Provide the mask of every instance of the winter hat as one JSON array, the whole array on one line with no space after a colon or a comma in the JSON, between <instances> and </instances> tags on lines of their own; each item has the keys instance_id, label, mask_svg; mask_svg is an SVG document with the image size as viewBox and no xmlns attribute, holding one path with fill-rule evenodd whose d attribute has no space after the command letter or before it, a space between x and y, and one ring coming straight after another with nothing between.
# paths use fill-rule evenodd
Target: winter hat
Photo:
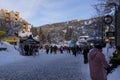
<instances>
[{"instance_id":1,"label":"winter hat","mask_svg":"<svg viewBox=\"0 0 120 80\"><path fill-rule=\"evenodd\" d=\"M106 46L106 42L105 44L103 40L95 40L94 45L95 48L101 49Z\"/></svg>"}]
</instances>

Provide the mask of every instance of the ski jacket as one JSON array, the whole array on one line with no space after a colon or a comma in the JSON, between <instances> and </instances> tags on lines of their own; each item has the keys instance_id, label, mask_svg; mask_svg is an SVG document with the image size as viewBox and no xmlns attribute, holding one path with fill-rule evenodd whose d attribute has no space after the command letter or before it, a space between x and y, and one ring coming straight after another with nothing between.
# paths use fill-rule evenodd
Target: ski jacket
<instances>
[{"instance_id":1,"label":"ski jacket","mask_svg":"<svg viewBox=\"0 0 120 80\"><path fill-rule=\"evenodd\" d=\"M107 80L107 76L106 78L107 74L106 76L106 70L109 66L106 60L105 61L105 56L104 55L100 49L95 48L91 50L88 54L88 59L90 71L91 80Z\"/></svg>"}]
</instances>

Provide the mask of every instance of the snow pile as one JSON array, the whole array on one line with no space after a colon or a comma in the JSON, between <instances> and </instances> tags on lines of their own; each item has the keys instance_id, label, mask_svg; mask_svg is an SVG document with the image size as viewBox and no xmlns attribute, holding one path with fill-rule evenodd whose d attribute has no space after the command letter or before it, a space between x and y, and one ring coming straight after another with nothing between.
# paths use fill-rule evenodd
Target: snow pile
<instances>
[{"instance_id":1,"label":"snow pile","mask_svg":"<svg viewBox=\"0 0 120 80\"><path fill-rule=\"evenodd\" d=\"M120 80L120 74L119 76L120 72L120 66L117 66L119 67L114 70L116 71L114 71L110 74L108 76L108 80Z\"/></svg>"},{"instance_id":2,"label":"snow pile","mask_svg":"<svg viewBox=\"0 0 120 80\"><path fill-rule=\"evenodd\" d=\"M22 55L21 57L19 51L14 48L14 45L12 45L6 42L2 42L1 44L0 42L0 47L4 48L8 48L7 49L6 51L0 51L0 65L9 64L10 63L15 62L22 59L23 57Z\"/></svg>"}]
</instances>

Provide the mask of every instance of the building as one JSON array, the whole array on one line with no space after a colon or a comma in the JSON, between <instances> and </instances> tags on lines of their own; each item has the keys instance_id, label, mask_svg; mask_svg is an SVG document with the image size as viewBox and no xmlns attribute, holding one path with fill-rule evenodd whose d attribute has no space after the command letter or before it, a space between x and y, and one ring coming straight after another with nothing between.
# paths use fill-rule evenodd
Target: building
<instances>
[{"instance_id":1,"label":"building","mask_svg":"<svg viewBox=\"0 0 120 80\"><path fill-rule=\"evenodd\" d=\"M18 26L18 23L20 25L21 29L19 29L25 31L30 32L30 23L29 23L20 17L20 16L19 12L15 11L11 11L2 9L0 9L0 27L2 27L6 26L6 24L12 25L12 27L14 27Z\"/></svg>"},{"instance_id":2,"label":"building","mask_svg":"<svg viewBox=\"0 0 120 80\"><path fill-rule=\"evenodd\" d=\"M6 41L12 43L17 43L15 42L19 41L19 36L18 38L19 32L22 32L30 33L30 23L29 23L20 17L20 13L16 11L12 11L1 9L0 10L0 29L1 31L5 31L6 33L6 38L5 35L3 39L2 37L2 41ZM22 33L24 34L26 33Z\"/></svg>"}]
</instances>

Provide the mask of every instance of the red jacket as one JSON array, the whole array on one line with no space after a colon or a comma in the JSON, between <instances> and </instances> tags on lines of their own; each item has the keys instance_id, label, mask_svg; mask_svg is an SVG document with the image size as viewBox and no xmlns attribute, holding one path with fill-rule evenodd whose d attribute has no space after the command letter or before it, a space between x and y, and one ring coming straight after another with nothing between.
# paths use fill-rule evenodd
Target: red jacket
<instances>
[{"instance_id":1,"label":"red jacket","mask_svg":"<svg viewBox=\"0 0 120 80\"><path fill-rule=\"evenodd\" d=\"M88 58L90 70L90 75L92 80L107 80L106 70L104 69L107 69L108 65L109 66L106 60L105 61L105 57L101 50L100 50L96 48L95 48L88 53Z\"/></svg>"}]
</instances>

